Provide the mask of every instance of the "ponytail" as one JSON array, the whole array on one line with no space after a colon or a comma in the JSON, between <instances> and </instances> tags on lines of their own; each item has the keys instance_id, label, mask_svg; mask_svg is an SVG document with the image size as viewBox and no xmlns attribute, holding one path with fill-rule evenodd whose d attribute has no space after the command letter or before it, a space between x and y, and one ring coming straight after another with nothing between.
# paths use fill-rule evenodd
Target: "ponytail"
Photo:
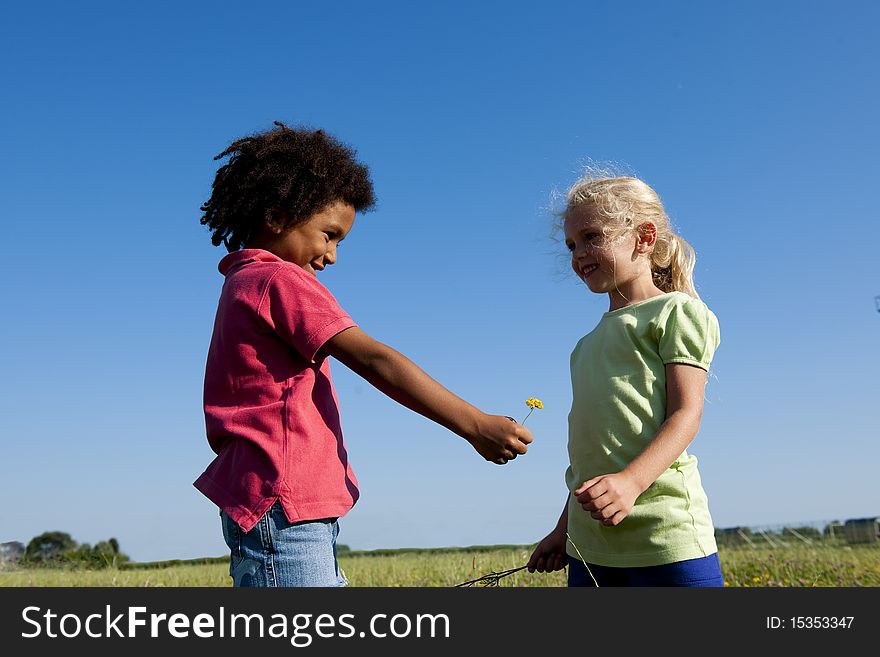
<instances>
[{"instance_id":1,"label":"ponytail","mask_svg":"<svg viewBox=\"0 0 880 657\"><path fill-rule=\"evenodd\" d=\"M693 274L696 258L694 249L688 242L670 230L662 241L659 237L651 257L651 267L654 284L664 292L680 291L698 299L700 298L694 287Z\"/></svg>"}]
</instances>

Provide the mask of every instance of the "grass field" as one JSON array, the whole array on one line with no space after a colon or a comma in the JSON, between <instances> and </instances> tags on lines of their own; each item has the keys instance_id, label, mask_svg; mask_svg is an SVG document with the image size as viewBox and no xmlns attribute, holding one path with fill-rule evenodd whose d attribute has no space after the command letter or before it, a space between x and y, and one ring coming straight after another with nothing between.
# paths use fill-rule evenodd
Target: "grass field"
<instances>
[{"instance_id":1,"label":"grass field","mask_svg":"<svg viewBox=\"0 0 880 657\"><path fill-rule=\"evenodd\" d=\"M851 547L722 548L719 553L727 587L805 587L880 586L880 546L856 546ZM524 565L530 553L528 548L506 547L497 549L441 551L384 551L380 553L353 553L340 555L339 562L353 587L450 587L492 572L498 572ZM180 586L219 587L229 586L228 563L215 563L133 564L122 569L78 570L55 568L19 568L0 571L0 586L15 587L76 586L176 587ZM499 581L498 586L531 587L560 587L565 585L565 572L542 574L521 571Z\"/></svg>"}]
</instances>

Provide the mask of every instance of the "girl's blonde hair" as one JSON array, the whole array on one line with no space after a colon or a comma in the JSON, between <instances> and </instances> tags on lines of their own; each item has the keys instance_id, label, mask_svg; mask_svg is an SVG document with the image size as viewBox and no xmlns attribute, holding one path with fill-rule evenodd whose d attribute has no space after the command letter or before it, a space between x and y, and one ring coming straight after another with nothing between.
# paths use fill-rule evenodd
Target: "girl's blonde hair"
<instances>
[{"instance_id":1,"label":"girl's blonde hair","mask_svg":"<svg viewBox=\"0 0 880 657\"><path fill-rule=\"evenodd\" d=\"M568 191L566 206L562 216L563 220L575 210L587 206L592 214L603 219L605 223L604 230L606 236L636 233L644 222L651 222L656 227L656 242L650 256L650 265L654 284L664 292L681 291L695 298L699 298L694 286L693 273L695 262L695 252L689 243L675 233L658 194L642 180L632 177L598 177L588 174L577 181Z\"/></svg>"}]
</instances>

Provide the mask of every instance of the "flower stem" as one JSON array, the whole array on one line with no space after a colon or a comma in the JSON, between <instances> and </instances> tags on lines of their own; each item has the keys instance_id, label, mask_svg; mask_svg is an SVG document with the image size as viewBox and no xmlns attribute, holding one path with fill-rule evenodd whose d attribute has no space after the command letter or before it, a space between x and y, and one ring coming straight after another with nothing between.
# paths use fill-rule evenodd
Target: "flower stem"
<instances>
[{"instance_id":1,"label":"flower stem","mask_svg":"<svg viewBox=\"0 0 880 657\"><path fill-rule=\"evenodd\" d=\"M598 583L595 578L585 560L574 542L571 538L567 531L566 533L567 539L571 543L575 550L578 556L584 564L594 583L597 588L599 587Z\"/></svg>"}]
</instances>

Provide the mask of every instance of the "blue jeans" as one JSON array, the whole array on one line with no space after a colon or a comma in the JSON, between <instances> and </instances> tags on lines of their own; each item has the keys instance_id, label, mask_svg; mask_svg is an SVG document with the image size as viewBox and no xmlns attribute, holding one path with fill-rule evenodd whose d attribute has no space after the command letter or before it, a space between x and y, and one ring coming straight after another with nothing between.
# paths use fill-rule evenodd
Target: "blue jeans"
<instances>
[{"instance_id":1,"label":"blue jeans","mask_svg":"<svg viewBox=\"0 0 880 657\"><path fill-rule=\"evenodd\" d=\"M724 587L724 582L717 553L704 557L656 566L623 568L609 567L588 563L589 570L600 587L642 586L695 587ZM594 582L583 562L569 556L568 587L595 587Z\"/></svg>"},{"instance_id":2,"label":"blue jeans","mask_svg":"<svg viewBox=\"0 0 880 657\"><path fill-rule=\"evenodd\" d=\"M290 523L277 500L270 509L249 532L244 532L224 511L220 513L224 539L231 552L230 573L235 587L339 587L347 585L347 581L336 560L336 539L340 528L336 518Z\"/></svg>"}]
</instances>

